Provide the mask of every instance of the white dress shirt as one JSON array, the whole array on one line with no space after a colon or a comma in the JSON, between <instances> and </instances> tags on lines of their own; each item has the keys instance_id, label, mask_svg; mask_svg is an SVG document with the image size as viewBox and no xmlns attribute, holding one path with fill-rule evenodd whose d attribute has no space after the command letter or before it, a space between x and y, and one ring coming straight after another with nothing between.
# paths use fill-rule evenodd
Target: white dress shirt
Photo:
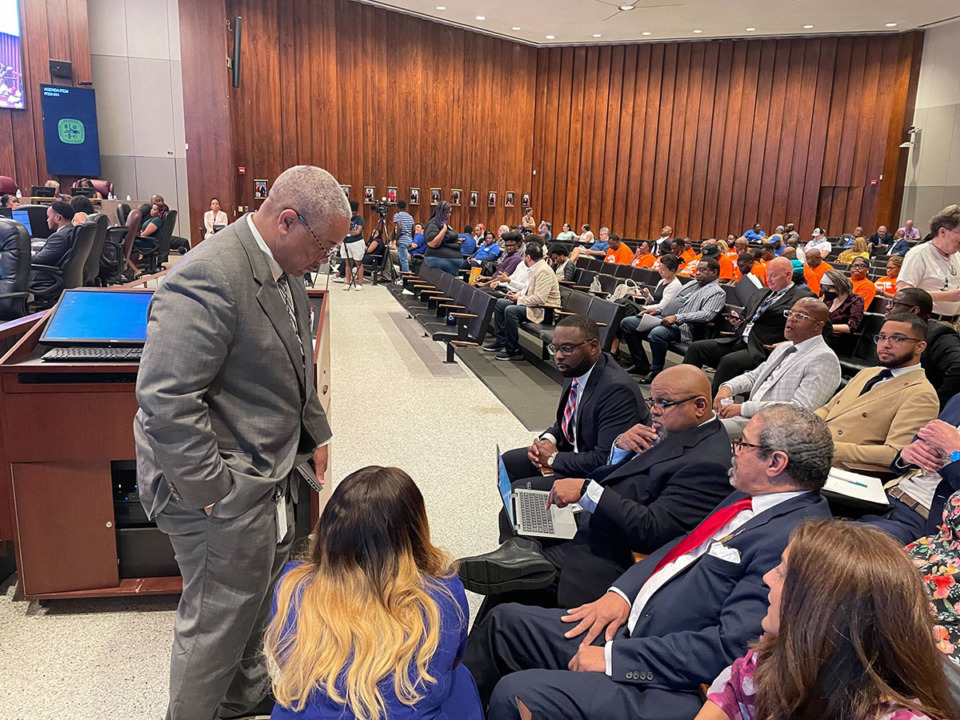
<instances>
[{"instance_id":1,"label":"white dress shirt","mask_svg":"<svg viewBox=\"0 0 960 720\"><path fill-rule=\"evenodd\" d=\"M632 604L628 622L628 632L632 634L645 606L653 595L675 577L705 554L714 543L736 531L756 516L777 506L782 503L806 493L808 491L793 491L753 496L752 509L742 510L729 522L722 527L709 539L696 548L666 564L647 579ZM605 671L608 676L612 676L612 644L614 640L606 643L604 648L606 667ZM618 593L625 601L630 602L625 593L614 586L608 591Z\"/></svg>"},{"instance_id":2,"label":"white dress shirt","mask_svg":"<svg viewBox=\"0 0 960 720\"><path fill-rule=\"evenodd\" d=\"M575 407L572 419L573 437L573 452L578 452L577 436L576 429L579 424L579 418L582 405L583 395L591 374L596 364L594 364L584 373L580 376L576 378L578 385L578 393ZM545 432L538 437L545 439L557 445L557 440L551 433Z\"/></svg>"}]
</instances>

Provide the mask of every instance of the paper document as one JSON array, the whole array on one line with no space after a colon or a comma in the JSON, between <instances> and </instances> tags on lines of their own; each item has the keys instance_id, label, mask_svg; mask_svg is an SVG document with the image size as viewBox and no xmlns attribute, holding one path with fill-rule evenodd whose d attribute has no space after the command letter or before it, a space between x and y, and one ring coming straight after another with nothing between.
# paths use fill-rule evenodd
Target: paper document
<instances>
[{"instance_id":1,"label":"paper document","mask_svg":"<svg viewBox=\"0 0 960 720\"><path fill-rule=\"evenodd\" d=\"M832 495L878 506L889 507L889 502L880 479L874 477L836 468L831 468L828 478L823 489L823 493L828 496Z\"/></svg>"}]
</instances>

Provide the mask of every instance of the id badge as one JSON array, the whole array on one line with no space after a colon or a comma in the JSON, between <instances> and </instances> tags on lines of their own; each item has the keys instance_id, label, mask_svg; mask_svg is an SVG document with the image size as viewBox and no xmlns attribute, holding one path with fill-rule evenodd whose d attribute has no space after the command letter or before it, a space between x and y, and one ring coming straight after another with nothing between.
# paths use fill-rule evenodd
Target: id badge
<instances>
[{"instance_id":1,"label":"id badge","mask_svg":"<svg viewBox=\"0 0 960 720\"><path fill-rule=\"evenodd\" d=\"M280 544L284 539L288 530L288 523L286 498L284 493L279 493L275 499L277 516L277 543Z\"/></svg>"}]
</instances>

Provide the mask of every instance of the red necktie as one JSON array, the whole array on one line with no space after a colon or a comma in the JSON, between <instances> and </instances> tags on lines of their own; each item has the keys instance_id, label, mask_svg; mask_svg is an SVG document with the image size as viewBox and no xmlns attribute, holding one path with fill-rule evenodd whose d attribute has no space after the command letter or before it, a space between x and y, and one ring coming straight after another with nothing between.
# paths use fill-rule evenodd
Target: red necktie
<instances>
[{"instance_id":1,"label":"red necktie","mask_svg":"<svg viewBox=\"0 0 960 720\"><path fill-rule=\"evenodd\" d=\"M752 498L744 498L726 507L717 510L706 518L683 539L668 552L658 563L651 577L664 566L698 547L714 536L717 532L741 512L752 508Z\"/></svg>"},{"instance_id":2,"label":"red necktie","mask_svg":"<svg viewBox=\"0 0 960 720\"><path fill-rule=\"evenodd\" d=\"M578 379L573 377L564 412L561 428L564 436L568 442L573 443L574 441L572 428L574 415L578 399Z\"/></svg>"}]
</instances>

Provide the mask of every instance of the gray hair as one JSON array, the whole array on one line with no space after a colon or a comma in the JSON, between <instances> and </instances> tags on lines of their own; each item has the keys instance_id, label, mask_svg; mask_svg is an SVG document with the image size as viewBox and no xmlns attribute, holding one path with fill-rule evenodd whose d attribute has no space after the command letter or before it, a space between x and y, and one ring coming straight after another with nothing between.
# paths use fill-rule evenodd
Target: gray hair
<instances>
[{"instance_id":1,"label":"gray hair","mask_svg":"<svg viewBox=\"0 0 960 720\"><path fill-rule=\"evenodd\" d=\"M269 191L269 198L281 209L289 208L298 212L314 229L325 228L336 218L350 219L351 215L350 206L338 181L327 171L316 166L300 165L286 169L277 177Z\"/></svg>"},{"instance_id":2,"label":"gray hair","mask_svg":"<svg viewBox=\"0 0 960 720\"><path fill-rule=\"evenodd\" d=\"M784 226L780 225L776 227L776 233L783 233L785 230Z\"/></svg>"},{"instance_id":3,"label":"gray hair","mask_svg":"<svg viewBox=\"0 0 960 720\"><path fill-rule=\"evenodd\" d=\"M754 415L762 422L757 441L763 448L759 450L766 457L777 450L783 452L789 457L786 472L796 485L806 490L819 491L825 483L832 464L834 453L834 444L830 430L826 422L809 409L787 404L778 404L763 408Z\"/></svg>"}]
</instances>

